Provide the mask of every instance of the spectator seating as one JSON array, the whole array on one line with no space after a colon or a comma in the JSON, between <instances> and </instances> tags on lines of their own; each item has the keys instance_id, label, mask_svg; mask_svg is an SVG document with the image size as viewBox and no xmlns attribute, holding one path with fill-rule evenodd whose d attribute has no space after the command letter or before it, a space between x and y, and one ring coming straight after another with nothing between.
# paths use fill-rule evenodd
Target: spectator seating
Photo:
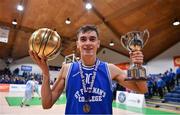
<instances>
[{"instance_id":1,"label":"spectator seating","mask_svg":"<svg viewBox=\"0 0 180 115\"><path fill-rule=\"evenodd\" d=\"M174 90L170 92L165 95L164 100L166 102L170 101L173 102L180 102L180 86L176 86Z\"/></svg>"}]
</instances>

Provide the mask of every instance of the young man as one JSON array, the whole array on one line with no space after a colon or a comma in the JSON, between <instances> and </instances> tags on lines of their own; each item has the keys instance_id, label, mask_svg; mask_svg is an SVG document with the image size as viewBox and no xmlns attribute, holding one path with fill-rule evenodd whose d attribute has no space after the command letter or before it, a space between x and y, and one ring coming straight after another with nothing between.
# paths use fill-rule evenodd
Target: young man
<instances>
[{"instance_id":1,"label":"young man","mask_svg":"<svg viewBox=\"0 0 180 115\"><path fill-rule=\"evenodd\" d=\"M33 60L38 64L42 71L43 75L43 81L41 90L42 102L42 106L46 109L51 108L63 91L64 88L66 88L66 96L67 100L65 114L112 114L112 96L113 98L112 92L111 81L114 80L123 86L136 91L140 93L144 93L148 91L147 90L146 81L133 82L133 81L127 82L123 80L127 77L123 72L123 71L114 65L99 60L96 56L97 50L100 46L100 41L98 38L99 34L95 26L91 25L86 25L81 27L77 33L77 47L80 51L81 56L81 60L77 62L67 64L63 64L62 68L60 71L58 78L51 89L50 86L50 77L48 67L46 61L46 57L41 58L35 53L31 51L29 53ZM132 62L139 64L143 64L143 55L141 51L131 52L130 55Z\"/></svg>"},{"instance_id":2,"label":"young man","mask_svg":"<svg viewBox=\"0 0 180 115\"><path fill-rule=\"evenodd\" d=\"M35 85L34 81L35 81L34 77L31 77L30 80L27 81L25 89L25 94L20 105L22 108L25 104L25 106L31 106L28 104L28 100L29 102L32 98L33 93L34 89L34 83Z\"/></svg>"},{"instance_id":3,"label":"young man","mask_svg":"<svg viewBox=\"0 0 180 115\"><path fill-rule=\"evenodd\" d=\"M41 98L39 91L39 83L36 79L34 82L34 86L33 97L34 98L35 94L35 92L38 96L40 100Z\"/></svg>"}]
</instances>

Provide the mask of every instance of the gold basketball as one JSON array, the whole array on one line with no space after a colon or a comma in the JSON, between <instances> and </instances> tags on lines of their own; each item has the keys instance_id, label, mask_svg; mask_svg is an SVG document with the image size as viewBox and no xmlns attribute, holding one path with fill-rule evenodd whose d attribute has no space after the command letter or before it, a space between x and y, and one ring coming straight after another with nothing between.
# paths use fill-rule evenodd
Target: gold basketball
<instances>
[{"instance_id":1,"label":"gold basketball","mask_svg":"<svg viewBox=\"0 0 180 115\"><path fill-rule=\"evenodd\" d=\"M54 59L58 54L59 56L61 44L61 38L57 32L53 30L46 28L42 28L37 30L31 35L31 36L29 40L29 49L32 50L37 53L39 57L47 57L48 60Z\"/></svg>"}]
</instances>

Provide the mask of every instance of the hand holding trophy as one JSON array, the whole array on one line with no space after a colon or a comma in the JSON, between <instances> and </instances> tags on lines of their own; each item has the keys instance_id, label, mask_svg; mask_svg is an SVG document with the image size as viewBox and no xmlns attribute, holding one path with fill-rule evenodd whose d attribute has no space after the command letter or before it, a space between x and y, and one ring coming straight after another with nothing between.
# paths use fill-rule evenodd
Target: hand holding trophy
<instances>
[{"instance_id":1,"label":"hand holding trophy","mask_svg":"<svg viewBox=\"0 0 180 115\"><path fill-rule=\"evenodd\" d=\"M29 52L30 56L35 63L40 67L44 76L48 77L49 75L49 67L48 69L47 61L54 59L55 57L59 55L61 46L61 38L56 31L46 28L41 28L37 30L31 35L31 36L29 40Z\"/></svg>"},{"instance_id":2,"label":"hand holding trophy","mask_svg":"<svg viewBox=\"0 0 180 115\"><path fill-rule=\"evenodd\" d=\"M129 32L121 37L121 43L124 48L131 52L137 51L141 51L142 49L146 44L148 40L149 36L149 32L148 30L144 30L144 32L138 31L133 31ZM144 67L143 68L141 64L132 64L132 65L128 70L128 75L127 75L128 77L124 80L129 81L135 81L139 80L144 81L142 80L147 80L146 73L146 71Z\"/></svg>"}]
</instances>

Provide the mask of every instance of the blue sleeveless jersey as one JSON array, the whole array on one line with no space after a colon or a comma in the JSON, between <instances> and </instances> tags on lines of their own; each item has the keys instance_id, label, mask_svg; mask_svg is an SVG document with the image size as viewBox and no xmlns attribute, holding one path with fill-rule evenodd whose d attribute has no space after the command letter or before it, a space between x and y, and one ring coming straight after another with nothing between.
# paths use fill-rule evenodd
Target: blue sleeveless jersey
<instances>
[{"instance_id":1,"label":"blue sleeveless jersey","mask_svg":"<svg viewBox=\"0 0 180 115\"><path fill-rule=\"evenodd\" d=\"M70 68L69 73L67 77L66 84L66 96L67 100L65 114L112 114L112 92L111 79L109 73L108 66L107 68L107 63L100 61L100 63L97 69L97 71L93 87L92 92L91 94L88 94L90 99L88 103L90 106L90 112L86 113L83 110L83 105L86 104L85 99L82 83L82 81L79 70L79 66L78 62L73 62ZM83 73L83 74L85 77L85 81L87 85L86 87L89 88L92 80L93 72L94 67L82 67Z\"/></svg>"}]
</instances>

